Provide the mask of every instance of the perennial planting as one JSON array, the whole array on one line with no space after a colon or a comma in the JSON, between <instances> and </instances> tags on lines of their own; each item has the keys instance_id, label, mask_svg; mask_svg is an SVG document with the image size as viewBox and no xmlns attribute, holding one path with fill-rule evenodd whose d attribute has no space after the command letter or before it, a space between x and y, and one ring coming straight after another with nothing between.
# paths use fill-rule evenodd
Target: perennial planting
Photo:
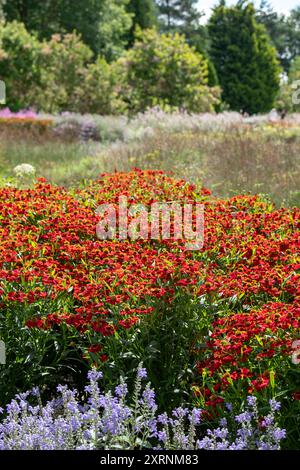
<instances>
[{"instance_id":1,"label":"perennial planting","mask_svg":"<svg viewBox=\"0 0 300 470\"><path fill-rule=\"evenodd\" d=\"M7 382L0 392L2 406L13 398L14 394L28 390L34 385L39 385L43 395L50 399L55 383L70 381L81 388L87 368L93 365L102 371L104 383L116 386L120 373L128 378L129 389L134 381L133 372L141 360L145 363L151 378L155 375L153 357L165 361L160 346L171 340L175 351L167 376L176 371L174 394L167 397L171 407L178 404L176 396L187 403L203 410L204 415L212 424L226 415L226 403L237 401L242 409L246 401L266 407L270 399L280 398L284 411L279 424L287 428L289 446L297 446L298 438L300 380L298 366L292 359L294 341L299 337L300 315L299 251L300 243L300 209L277 209L268 201L256 196L243 195L224 200L217 199L208 190L171 177L160 171L136 170L126 173L104 174L95 182L70 190L54 186L41 178L30 189L0 188L0 338L6 343L7 365L0 369L1 382ZM95 228L100 219L96 212L98 205L112 203L117 209L119 196L126 196L130 204L142 203L146 208L155 202L175 201L204 204L205 233L203 249L193 251L186 249L185 239L149 240L98 240ZM220 435L224 448L238 448L238 436L230 442L224 421L222 427L199 440L201 448L218 448ZM164 412L166 395L165 383L162 378L157 392L159 412ZM6 449L5 431L2 427L1 446ZM85 446L84 440L74 446ZM263 448L264 439L256 446ZM284 434L277 435L278 443Z\"/></svg>"}]
</instances>

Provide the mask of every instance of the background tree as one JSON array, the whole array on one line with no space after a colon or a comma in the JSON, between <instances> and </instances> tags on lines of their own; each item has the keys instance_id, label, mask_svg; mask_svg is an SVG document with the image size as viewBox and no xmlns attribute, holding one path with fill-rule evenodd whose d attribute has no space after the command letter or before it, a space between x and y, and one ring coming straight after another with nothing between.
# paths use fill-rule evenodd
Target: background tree
<instances>
[{"instance_id":1,"label":"background tree","mask_svg":"<svg viewBox=\"0 0 300 470\"><path fill-rule=\"evenodd\" d=\"M36 90L42 85L42 72L38 65L39 58L41 54L41 45L35 36L29 34L23 24L15 22L0 26L0 79L5 81L6 87L6 95L8 99L7 103L12 110L16 110L28 107L33 104L36 94Z\"/></svg>"},{"instance_id":2,"label":"background tree","mask_svg":"<svg viewBox=\"0 0 300 470\"><path fill-rule=\"evenodd\" d=\"M291 59L288 49L288 44L289 28L288 24L287 19L284 14L279 14L275 11L270 3L266 0L262 0L260 5L256 12L256 19L258 23L264 25L269 36L273 44L277 51L279 61L286 72L288 71L290 65Z\"/></svg>"},{"instance_id":3,"label":"background tree","mask_svg":"<svg viewBox=\"0 0 300 470\"><path fill-rule=\"evenodd\" d=\"M71 33L75 30L81 35L83 40L95 53L107 55L109 58L117 53L123 45L124 39L131 27L131 18L126 9L129 0L85 0L80 2L76 2L76 7L73 0L10 0L4 4L4 13L7 21L16 21L24 23L28 31L36 31L40 39L46 38L50 38L52 34L59 33Z\"/></svg>"},{"instance_id":4,"label":"background tree","mask_svg":"<svg viewBox=\"0 0 300 470\"><path fill-rule=\"evenodd\" d=\"M91 44L98 33L98 27L103 0L85 0L85 2L78 2L75 9L73 0L43 0L42 2L38 0L10 0L4 4L4 11L7 21L11 21L15 20L24 23L28 31L36 31L40 39L43 38L49 38L52 34L59 33L77 31L82 35L83 39L87 44Z\"/></svg>"},{"instance_id":5,"label":"background tree","mask_svg":"<svg viewBox=\"0 0 300 470\"><path fill-rule=\"evenodd\" d=\"M194 46L198 52L207 56L209 39L208 32L206 25L201 24L200 20L204 13L198 9L199 0L157 0L156 3L159 11L160 29L164 32L177 32L181 34L184 34L189 45Z\"/></svg>"},{"instance_id":6,"label":"background tree","mask_svg":"<svg viewBox=\"0 0 300 470\"><path fill-rule=\"evenodd\" d=\"M143 111L150 107L158 105L162 107L181 108L194 112L212 111L219 100L219 89L208 87L208 68L206 59L187 44L184 37L177 33L160 35L154 30L147 30L138 32L137 38L133 46L119 61L120 72L126 76L125 81L127 85L123 93L132 112Z\"/></svg>"},{"instance_id":7,"label":"background tree","mask_svg":"<svg viewBox=\"0 0 300 470\"><path fill-rule=\"evenodd\" d=\"M299 6L292 10L287 20L287 48L288 52L291 62L298 56L300 55L300 6Z\"/></svg>"},{"instance_id":8,"label":"background tree","mask_svg":"<svg viewBox=\"0 0 300 470\"><path fill-rule=\"evenodd\" d=\"M276 109L280 112L283 118L288 112L300 112L300 54L292 61L289 72L287 80L283 80L280 89L277 99L276 104Z\"/></svg>"},{"instance_id":9,"label":"background tree","mask_svg":"<svg viewBox=\"0 0 300 470\"><path fill-rule=\"evenodd\" d=\"M174 29L175 24L178 20L178 15L177 0L156 0L156 3L158 7L159 13L159 17L161 24L161 28L169 32Z\"/></svg>"},{"instance_id":10,"label":"background tree","mask_svg":"<svg viewBox=\"0 0 300 470\"><path fill-rule=\"evenodd\" d=\"M245 4L243 1L232 7L227 7L223 1L214 9L209 22L209 29L211 45L210 50L210 55L214 63L222 90L223 100L234 110L246 112L251 114L269 111L272 107L279 88L279 80L280 70L276 56L276 50L271 44L264 27L255 21L255 10L252 4Z\"/></svg>"},{"instance_id":11,"label":"background tree","mask_svg":"<svg viewBox=\"0 0 300 470\"><path fill-rule=\"evenodd\" d=\"M5 1L6 0L0 0L0 20L1 22L4 18L4 13L3 9Z\"/></svg>"},{"instance_id":12,"label":"background tree","mask_svg":"<svg viewBox=\"0 0 300 470\"><path fill-rule=\"evenodd\" d=\"M297 7L291 11L289 15L285 16L274 11L272 7L267 0L263 0L256 14L256 18L259 23L264 25L272 41L278 52L278 56L285 71L288 73L290 66L293 61L300 53L300 7Z\"/></svg>"},{"instance_id":13,"label":"background tree","mask_svg":"<svg viewBox=\"0 0 300 470\"><path fill-rule=\"evenodd\" d=\"M188 37L188 33L195 30L199 25L199 20L203 15L197 7L198 0L157 0L156 2L158 7L161 23L162 29L168 32L175 31L186 34Z\"/></svg>"},{"instance_id":14,"label":"background tree","mask_svg":"<svg viewBox=\"0 0 300 470\"><path fill-rule=\"evenodd\" d=\"M127 10L128 0L102 0L102 4L98 26L98 31L96 36L94 39L94 50L100 55L110 62L118 58L124 51L128 42L128 34L132 27L132 16Z\"/></svg>"},{"instance_id":15,"label":"background tree","mask_svg":"<svg viewBox=\"0 0 300 470\"><path fill-rule=\"evenodd\" d=\"M128 38L128 42L130 46L134 41L134 35L137 28L144 29L150 29L156 27L158 23L158 10L154 0L129 0L127 10L132 16L132 26Z\"/></svg>"}]
</instances>

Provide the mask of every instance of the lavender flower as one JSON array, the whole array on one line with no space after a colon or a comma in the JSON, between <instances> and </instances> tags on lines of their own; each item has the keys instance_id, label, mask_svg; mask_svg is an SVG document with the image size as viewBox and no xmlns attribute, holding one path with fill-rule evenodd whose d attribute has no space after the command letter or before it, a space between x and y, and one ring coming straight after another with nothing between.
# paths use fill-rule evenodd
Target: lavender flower
<instances>
[{"instance_id":1,"label":"lavender flower","mask_svg":"<svg viewBox=\"0 0 300 470\"><path fill-rule=\"evenodd\" d=\"M254 407L255 406L257 402L257 398L254 396L248 396L247 398L247 402L250 407Z\"/></svg>"},{"instance_id":2,"label":"lavender flower","mask_svg":"<svg viewBox=\"0 0 300 470\"><path fill-rule=\"evenodd\" d=\"M275 412L280 410L281 406L281 403L276 401L275 399L271 399L270 401L269 399L269 405L270 403L271 410Z\"/></svg>"},{"instance_id":3,"label":"lavender flower","mask_svg":"<svg viewBox=\"0 0 300 470\"><path fill-rule=\"evenodd\" d=\"M109 449L131 449L144 448L186 450L204 449L215 450L238 450L249 449L272 450L280 449L280 443L286 436L286 431L278 427L275 416L281 405L277 402L270 400L270 412L259 423L257 405L253 397L248 398L246 408L238 415L229 414L228 419L224 417L220 420L220 424L217 428L204 430L201 418L201 410L178 407L168 417L168 413L158 414L154 391L149 384L142 386L141 379L147 376L145 369L139 367L133 396L129 396L126 384L123 379L113 392L101 392L97 381L103 376L93 368L88 375L89 382L86 388L88 395L86 402L81 404L77 391L68 389L66 385L57 387L59 397L42 405L38 389L32 390L31 395L37 399L38 405L34 406L28 402L29 392L17 395L7 407L5 415L0 421L0 450L59 450L74 449L78 450ZM236 423L232 430L229 424L232 420ZM199 426L201 420L201 432Z\"/></svg>"},{"instance_id":4,"label":"lavender flower","mask_svg":"<svg viewBox=\"0 0 300 470\"><path fill-rule=\"evenodd\" d=\"M138 377L141 378L147 378L147 372L145 368L140 367L138 370Z\"/></svg>"}]
</instances>

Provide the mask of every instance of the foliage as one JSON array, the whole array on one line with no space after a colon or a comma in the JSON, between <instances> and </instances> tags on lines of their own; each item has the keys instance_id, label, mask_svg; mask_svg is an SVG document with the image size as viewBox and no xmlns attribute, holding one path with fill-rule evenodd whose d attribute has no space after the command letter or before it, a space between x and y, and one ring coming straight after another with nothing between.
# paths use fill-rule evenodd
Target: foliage
<instances>
[{"instance_id":1,"label":"foliage","mask_svg":"<svg viewBox=\"0 0 300 470\"><path fill-rule=\"evenodd\" d=\"M287 42L288 42L288 38L291 33L289 23L289 19L282 14L278 13L274 10L272 5L266 0L262 0L260 5L256 12L255 16L258 23L264 26L277 52L278 58L283 68L287 73L290 65L291 57Z\"/></svg>"},{"instance_id":2,"label":"foliage","mask_svg":"<svg viewBox=\"0 0 300 470\"><path fill-rule=\"evenodd\" d=\"M7 84L8 105L14 110L34 105L37 109L49 112L69 111L90 112L101 114L114 114L126 112L127 106L131 112L145 109L155 104L160 104L164 106L180 107L193 111L202 111L211 110L218 102L218 88L207 86L215 83L216 78L212 64L208 64L207 59L196 52L185 43L184 38L178 35L172 36L165 35L161 37L153 30L140 32L133 49L127 52L117 63L109 64L102 57L92 62L92 52L81 40L77 34L53 35L50 40L39 42L35 36L29 34L23 26L17 23L8 23L0 27L0 74ZM144 78L148 81L151 93L147 94L143 82ZM149 60L156 63L150 70L147 64ZM169 49L173 51L170 56Z\"/></svg>"},{"instance_id":3,"label":"foliage","mask_svg":"<svg viewBox=\"0 0 300 470\"><path fill-rule=\"evenodd\" d=\"M157 16L158 14L156 6L154 0L130 0L127 8L128 12L132 14L132 27L128 39L129 45L132 45L134 41L135 31L138 29L149 29L153 28L157 26L158 20Z\"/></svg>"},{"instance_id":4,"label":"foliage","mask_svg":"<svg viewBox=\"0 0 300 470\"><path fill-rule=\"evenodd\" d=\"M34 104L37 108L47 111L56 111L67 107L69 100L75 89L81 85L81 76L83 69L91 58L92 54L88 47L84 45L76 34L70 34L63 36L55 35L47 42L39 42L36 37L28 33L22 24L15 22L0 26L0 76L5 81L7 89L8 103L11 109L28 108Z\"/></svg>"},{"instance_id":5,"label":"foliage","mask_svg":"<svg viewBox=\"0 0 300 470\"><path fill-rule=\"evenodd\" d=\"M92 56L90 49L83 43L78 35L74 34L67 34L63 36L58 34L52 36L50 40L41 43L41 51L37 66L42 72L42 85L37 91L36 96L33 102L38 108L48 112L56 112L62 110L67 110L72 104L72 99L78 88L82 87L82 76Z\"/></svg>"},{"instance_id":6,"label":"foliage","mask_svg":"<svg viewBox=\"0 0 300 470\"><path fill-rule=\"evenodd\" d=\"M222 3L215 8L209 23L211 46L210 55L215 65L220 84L223 90L222 98L232 109L253 114L269 111L272 107L279 88L279 74L280 70L276 58L276 51L271 45L262 25L258 25L255 20L255 11L252 5L241 2L234 7L227 7Z\"/></svg>"},{"instance_id":7,"label":"foliage","mask_svg":"<svg viewBox=\"0 0 300 470\"><path fill-rule=\"evenodd\" d=\"M160 29L164 32L176 32L185 35L188 44L195 47L198 52L202 54L208 50L208 33L206 25L200 24L200 20L203 14L198 8L198 0L159 0L156 2L160 13Z\"/></svg>"},{"instance_id":8,"label":"foliage","mask_svg":"<svg viewBox=\"0 0 300 470\"><path fill-rule=\"evenodd\" d=\"M300 55L295 58L291 64L289 73L287 81L282 83L280 89L276 102L276 107L284 116L288 113L299 112L300 110Z\"/></svg>"},{"instance_id":9,"label":"foliage","mask_svg":"<svg viewBox=\"0 0 300 470\"><path fill-rule=\"evenodd\" d=\"M199 20L203 14L198 10L197 6L198 0L157 0L156 2L158 6L160 14L161 19L163 24L163 28L168 31L177 30L181 27L180 32L185 34L188 30L193 29L199 25Z\"/></svg>"},{"instance_id":10,"label":"foliage","mask_svg":"<svg viewBox=\"0 0 300 470\"><path fill-rule=\"evenodd\" d=\"M276 12L268 1L269 0L262 0L260 5L257 9L256 14L256 18L259 23L264 25L277 51L279 59L284 70L288 73L291 63L297 55L300 55L300 38L299 34L300 18L300 11L299 7L294 8L287 16Z\"/></svg>"},{"instance_id":11,"label":"foliage","mask_svg":"<svg viewBox=\"0 0 300 470\"><path fill-rule=\"evenodd\" d=\"M100 55L106 58L106 60L111 61L119 57L124 50L128 40L128 34L132 27L132 18L126 9L129 0L106 0L102 2L100 20L98 29L98 33L94 41L94 48L96 45L96 52Z\"/></svg>"},{"instance_id":12,"label":"foliage","mask_svg":"<svg viewBox=\"0 0 300 470\"><path fill-rule=\"evenodd\" d=\"M6 82L9 105L13 110L28 107L32 105L39 109L48 112L57 112L63 110L76 110L82 112L96 112L100 114L114 114L124 112L126 108L118 92L121 86L122 82L113 65L108 65L104 58L100 58L95 62L91 62L92 52L81 40L77 34L53 35L49 41L38 42L36 38L28 33L23 26L16 23L8 23L0 29L0 75Z\"/></svg>"},{"instance_id":13,"label":"foliage","mask_svg":"<svg viewBox=\"0 0 300 470\"><path fill-rule=\"evenodd\" d=\"M131 111L142 111L155 105L178 107L197 112L212 110L214 106L218 101L218 89L208 87L207 83L208 79L207 61L186 44L184 38L176 33L175 35L159 35L155 30L147 30L138 34L135 44L119 61L120 69L125 71L128 86L123 92Z\"/></svg>"},{"instance_id":14,"label":"foliage","mask_svg":"<svg viewBox=\"0 0 300 470\"><path fill-rule=\"evenodd\" d=\"M107 63L104 59L99 57L95 63L90 63L82 71L79 83L73 94L70 95L68 107L69 111L74 111L82 113L94 113L100 115L112 115L121 114L126 111L126 105L120 96L119 91L122 85L122 75L118 73L116 67Z\"/></svg>"},{"instance_id":15,"label":"foliage","mask_svg":"<svg viewBox=\"0 0 300 470\"><path fill-rule=\"evenodd\" d=\"M292 10L287 20L288 29L287 42L287 47L289 54L291 62L298 56L300 56L300 7L298 6Z\"/></svg>"},{"instance_id":16,"label":"foliage","mask_svg":"<svg viewBox=\"0 0 300 470\"><path fill-rule=\"evenodd\" d=\"M5 3L6 0L0 0L0 22L4 20L4 16L3 7Z\"/></svg>"},{"instance_id":17,"label":"foliage","mask_svg":"<svg viewBox=\"0 0 300 470\"><path fill-rule=\"evenodd\" d=\"M75 9L73 0L59 0L55 2L48 0L42 2L34 0L11 0L5 3L4 10L6 20L10 22L15 20L24 24L28 31L33 32L37 32L40 39L44 38L48 39L54 34L59 34L72 33L75 31L82 36L83 42L89 46L96 54L105 54L107 59L109 59L116 54L118 54L123 45L123 40L131 26L131 19L125 8L129 0L86 0L77 4Z\"/></svg>"},{"instance_id":18,"label":"foliage","mask_svg":"<svg viewBox=\"0 0 300 470\"><path fill-rule=\"evenodd\" d=\"M5 81L6 87L6 91L11 109L17 109L29 107L34 100L36 89L42 85L42 70L37 66L41 51L41 46L36 37L28 33L23 25L16 22L12 22L5 25L0 24L0 78Z\"/></svg>"}]
</instances>

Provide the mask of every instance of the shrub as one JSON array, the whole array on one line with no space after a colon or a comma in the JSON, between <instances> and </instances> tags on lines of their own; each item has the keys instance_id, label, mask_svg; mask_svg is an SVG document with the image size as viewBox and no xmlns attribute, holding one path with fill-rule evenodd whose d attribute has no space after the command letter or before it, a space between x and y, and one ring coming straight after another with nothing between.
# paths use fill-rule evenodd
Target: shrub
<instances>
[{"instance_id":1,"label":"shrub","mask_svg":"<svg viewBox=\"0 0 300 470\"><path fill-rule=\"evenodd\" d=\"M6 83L6 93L9 101L9 105L12 110L30 107L35 101L36 97L36 91L42 86L42 70L38 65L39 57L41 53L41 45L35 36L28 33L23 24L15 22L4 24L0 22L0 78Z\"/></svg>"},{"instance_id":2,"label":"shrub","mask_svg":"<svg viewBox=\"0 0 300 470\"><path fill-rule=\"evenodd\" d=\"M183 108L189 111L198 112L211 111L218 102L218 88L208 88L208 66L206 60L185 42L185 38L176 33L175 35L166 34L160 35L154 30L146 30L137 34L137 38L133 46L118 62L121 71L125 73L127 85L122 91L131 111L142 111L149 107L159 105Z\"/></svg>"},{"instance_id":3,"label":"shrub","mask_svg":"<svg viewBox=\"0 0 300 470\"><path fill-rule=\"evenodd\" d=\"M34 105L38 109L48 112L57 112L65 110L84 112L93 112L101 114L111 114L122 113L125 109L124 101L119 97L120 79L114 66L109 66L105 60L100 58L92 64L92 53L77 34L53 35L49 41L39 42L35 36L28 33L21 23L15 22L0 26L0 77L6 84L10 108L16 110Z\"/></svg>"},{"instance_id":4,"label":"shrub","mask_svg":"<svg viewBox=\"0 0 300 470\"><path fill-rule=\"evenodd\" d=\"M113 115L123 113L126 109L126 104L120 97L118 92L122 83L122 77L116 73L116 69L114 65L110 65L102 58L98 58L96 62L89 64L82 70L80 82L70 97L68 109L83 113L93 113L101 115Z\"/></svg>"},{"instance_id":5,"label":"shrub","mask_svg":"<svg viewBox=\"0 0 300 470\"><path fill-rule=\"evenodd\" d=\"M34 103L38 108L48 112L56 112L62 110L67 110L72 104L72 100L77 89L83 85L83 78L85 70L92 57L92 52L81 40L77 34L74 33L63 36L58 34L52 36L50 41L41 43L40 53L37 66L42 72L42 82L43 86L39 89L34 101Z\"/></svg>"}]
</instances>

